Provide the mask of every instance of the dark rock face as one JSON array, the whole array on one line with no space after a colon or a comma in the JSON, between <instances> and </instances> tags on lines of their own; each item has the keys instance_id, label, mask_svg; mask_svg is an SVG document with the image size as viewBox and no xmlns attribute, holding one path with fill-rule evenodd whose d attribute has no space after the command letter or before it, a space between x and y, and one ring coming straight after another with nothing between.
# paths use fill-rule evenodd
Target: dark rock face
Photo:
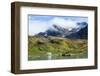
<instances>
[{"instance_id":1,"label":"dark rock face","mask_svg":"<svg viewBox=\"0 0 100 76\"><path fill-rule=\"evenodd\" d=\"M87 26L83 28L82 29L75 33L73 33L68 36L65 37L70 38L71 38L74 39L72 38L77 39L75 38L80 39L87 39L88 37L88 26Z\"/></svg>"}]
</instances>

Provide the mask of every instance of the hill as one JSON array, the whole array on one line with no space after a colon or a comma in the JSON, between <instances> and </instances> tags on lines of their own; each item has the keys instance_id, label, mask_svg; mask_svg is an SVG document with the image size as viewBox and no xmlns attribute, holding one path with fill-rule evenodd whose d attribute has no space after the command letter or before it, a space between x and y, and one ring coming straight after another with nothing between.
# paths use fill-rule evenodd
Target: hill
<instances>
[{"instance_id":1,"label":"hill","mask_svg":"<svg viewBox=\"0 0 100 76\"><path fill-rule=\"evenodd\" d=\"M28 39L28 60L45 60L49 59L47 57L48 53L52 54L52 59L70 59L83 58L87 58L87 40L85 39L70 39L62 37L50 36L45 37L41 35L37 35L33 36L29 36Z\"/></svg>"}]
</instances>

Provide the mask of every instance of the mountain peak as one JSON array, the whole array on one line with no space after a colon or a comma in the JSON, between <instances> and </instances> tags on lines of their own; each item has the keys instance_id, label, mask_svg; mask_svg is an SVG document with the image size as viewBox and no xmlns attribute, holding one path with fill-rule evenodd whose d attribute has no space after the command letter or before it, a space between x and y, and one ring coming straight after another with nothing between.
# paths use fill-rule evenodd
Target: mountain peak
<instances>
[{"instance_id":1,"label":"mountain peak","mask_svg":"<svg viewBox=\"0 0 100 76\"><path fill-rule=\"evenodd\" d=\"M80 23L81 24L77 24L82 26L82 27L72 28L67 28L61 27L61 24L60 26L55 24L52 25L52 28L47 29L45 32L42 32L38 33L38 35L45 36L45 37L50 36L65 37L72 38L86 38L87 35L87 24L85 23ZM86 33L86 36L83 37L82 35L85 35ZM83 27L82 24L83 24L85 26Z\"/></svg>"}]
</instances>

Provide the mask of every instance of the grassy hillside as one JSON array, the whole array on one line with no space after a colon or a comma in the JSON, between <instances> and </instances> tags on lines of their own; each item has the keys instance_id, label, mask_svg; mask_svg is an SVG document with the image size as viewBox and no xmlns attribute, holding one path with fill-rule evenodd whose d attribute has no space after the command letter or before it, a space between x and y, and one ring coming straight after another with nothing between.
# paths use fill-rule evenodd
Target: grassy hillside
<instances>
[{"instance_id":1,"label":"grassy hillside","mask_svg":"<svg viewBox=\"0 0 100 76\"><path fill-rule=\"evenodd\" d=\"M28 39L28 60L47 60L48 58L48 53L52 54L52 59L71 59L75 58L73 59L78 58L87 58L87 40L81 39L77 39L73 40L65 38L50 36L46 37L40 36L29 36Z\"/></svg>"}]
</instances>

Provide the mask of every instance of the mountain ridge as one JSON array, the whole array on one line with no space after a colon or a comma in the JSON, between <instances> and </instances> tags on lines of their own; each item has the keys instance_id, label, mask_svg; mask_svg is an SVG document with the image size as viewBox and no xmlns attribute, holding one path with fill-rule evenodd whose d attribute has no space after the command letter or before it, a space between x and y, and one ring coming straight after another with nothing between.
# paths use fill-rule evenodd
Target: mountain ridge
<instances>
[{"instance_id":1,"label":"mountain ridge","mask_svg":"<svg viewBox=\"0 0 100 76\"><path fill-rule=\"evenodd\" d=\"M85 22L84 24L87 25L81 28L71 28L70 30L56 25L53 25L54 28L53 29L49 29L44 32L41 32L36 35L46 36L44 37L51 36L63 37L70 38L76 38L83 39L87 39L87 37L88 33L87 35L88 30L88 26ZM82 22L81 24L83 24Z\"/></svg>"}]
</instances>

